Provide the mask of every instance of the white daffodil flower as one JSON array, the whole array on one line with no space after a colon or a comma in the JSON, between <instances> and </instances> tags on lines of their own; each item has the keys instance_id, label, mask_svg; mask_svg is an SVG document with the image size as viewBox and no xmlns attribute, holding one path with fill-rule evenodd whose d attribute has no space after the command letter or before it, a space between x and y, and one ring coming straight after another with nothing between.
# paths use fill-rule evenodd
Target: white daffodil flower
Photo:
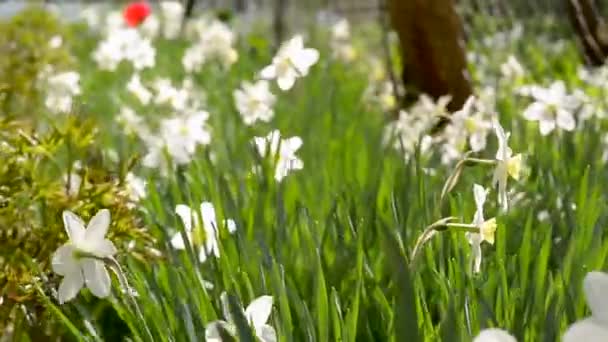
<instances>
[{"instance_id":1,"label":"white daffodil flower","mask_svg":"<svg viewBox=\"0 0 608 342\"><path fill-rule=\"evenodd\" d=\"M519 180L522 166L522 155L520 154L513 156L512 151L508 146L508 140L509 136L505 133L503 128L497 120L494 120L494 126L498 142L498 148L496 156L496 166L492 182L494 186L498 186L498 202L501 204L504 211L508 211L507 185L507 181L509 176L516 180Z\"/></svg>"},{"instance_id":2,"label":"white daffodil flower","mask_svg":"<svg viewBox=\"0 0 608 342\"><path fill-rule=\"evenodd\" d=\"M269 90L269 82L265 80L260 80L253 84L246 81L241 84L241 88L234 91L234 97L236 106L243 120L246 125L251 125L258 121L269 122L274 115L273 106L276 100L275 95Z\"/></svg>"},{"instance_id":3,"label":"white daffodil flower","mask_svg":"<svg viewBox=\"0 0 608 342\"><path fill-rule=\"evenodd\" d=\"M481 243L484 241L494 245L494 237L497 225L496 224L496 219L494 218L487 220L484 219L483 208L487 194L485 189L481 186L475 183L473 188L476 207L476 211L474 216L473 225L479 229L479 233L467 232L466 237L470 244L471 244L474 262L473 265L473 269L475 273L480 273L482 258Z\"/></svg>"},{"instance_id":4,"label":"white daffodil flower","mask_svg":"<svg viewBox=\"0 0 608 342\"><path fill-rule=\"evenodd\" d=\"M273 303L273 296L264 295L257 298L252 301L243 312L245 317L253 329L256 336L263 342L277 342L276 332L272 326L266 324L271 314ZM205 332L205 338L207 342L221 342L220 326L231 334L235 334L236 328L231 315L227 295L224 291L220 296L224 316L227 321L219 320L211 322L207 325Z\"/></svg>"},{"instance_id":5,"label":"white daffodil flower","mask_svg":"<svg viewBox=\"0 0 608 342\"><path fill-rule=\"evenodd\" d=\"M128 172L125 177L125 183L127 194L131 200L136 202L146 197L146 184L147 182L143 179L137 176L131 172Z\"/></svg>"},{"instance_id":6,"label":"white daffodil flower","mask_svg":"<svg viewBox=\"0 0 608 342\"><path fill-rule=\"evenodd\" d=\"M303 162L295 155L296 151L300 148L303 142L301 138L296 136L285 139L281 139L280 131L274 129L267 137L254 137L254 143L260 156L265 157L269 154L272 161L276 159L275 172L275 179L278 183L292 171L303 169Z\"/></svg>"},{"instance_id":7,"label":"white daffodil flower","mask_svg":"<svg viewBox=\"0 0 608 342\"><path fill-rule=\"evenodd\" d=\"M514 55L510 55L505 63L501 64L500 69L502 76L510 80L516 79L525 76L525 71L523 67Z\"/></svg>"},{"instance_id":8,"label":"white daffodil flower","mask_svg":"<svg viewBox=\"0 0 608 342\"><path fill-rule=\"evenodd\" d=\"M153 67L155 64L156 51L152 44L151 40L143 36L137 29L131 28L118 28L109 31L106 38L100 42L96 49L92 52L92 57L96 62L99 68L103 70L114 71L122 60L126 60L130 62L136 70L140 70ZM120 16L121 24L124 19Z\"/></svg>"},{"instance_id":9,"label":"white daffodil flower","mask_svg":"<svg viewBox=\"0 0 608 342\"><path fill-rule=\"evenodd\" d=\"M594 271L588 273L585 278L583 284L587 305L590 307L592 316L577 322L570 326L563 336L562 342L601 342L608 341L608 296L605 295L608 293L608 274L601 272Z\"/></svg>"},{"instance_id":10,"label":"white daffodil flower","mask_svg":"<svg viewBox=\"0 0 608 342\"><path fill-rule=\"evenodd\" d=\"M78 216L69 211L64 211L62 215L65 229L69 238L68 242L61 246L52 256L52 268L55 273L64 276L58 290L58 300L62 304L74 298L85 284L92 294L101 298L106 297L110 294L111 280L104 263L101 259L112 257L117 251L112 242L105 237L110 224L110 212L106 209L102 209L91 219L85 230L85 224Z\"/></svg>"},{"instance_id":11,"label":"white daffodil flower","mask_svg":"<svg viewBox=\"0 0 608 342\"><path fill-rule=\"evenodd\" d=\"M144 105L149 104L152 97L152 93L142 84L140 79L139 74L134 74L129 81L126 86L127 90L131 93Z\"/></svg>"},{"instance_id":12,"label":"white daffodil flower","mask_svg":"<svg viewBox=\"0 0 608 342\"><path fill-rule=\"evenodd\" d=\"M506 331L501 329L495 328L491 328L489 329L484 329L474 338L473 342L516 342L516 339Z\"/></svg>"},{"instance_id":13,"label":"white daffodil flower","mask_svg":"<svg viewBox=\"0 0 608 342\"><path fill-rule=\"evenodd\" d=\"M164 39L175 39L179 36L183 19L184 7L180 1L162 1L160 3L163 31L162 31Z\"/></svg>"},{"instance_id":14,"label":"white daffodil flower","mask_svg":"<svg viewBox=\"0 0 608 342\"><path fill-rule=\"evenodd\" d=\"M301 35L297 35L283 44L272 61L272 63L261 70L260 75L263 79L276 79L278 85L281 90L286 91L292 88L297 78L307 76L309 68L317 62L319 58L319 53L316 49L310 48L304 48L303 39Z\"/></svg>"},{"instance_id":15,"label":"white daffodil flower","mask_svg":"<svg viewBox=\"0 0 608 342\"><path fill-rule=\"evenodd\" d=\"M81 94L80 84L79 86L80 76L77 72L70 71L68 72L64 72L51 76L46 80L47 84L46 92L45 105L52 113L67 113L72 109L73 97Z\"/></svg>"},{"instance_id":16,"label":"white daffodil flower","mask_svg":"<svg viewBox=\"0 0 608 342\"><path fill-rule=\"evenodd\" d=\"M205 244L199 248L199 260L202 264L210 256L220 257L219 243L218 242L219 237L218 228L215 210L213 204L209 202L203 202L200 206L200 216L203 222L201 227L197 213L188 206L183 204L177 205L175 211L182 221L188 241L192 244L194 240L193 235L195 228L203 228L205 235ZM185 249L185 242L180 232L177 232L171 239L172 246L176 249ZM235 222L231 219L227 219L223 223L231 234L237 230Z\"/></svg>"},{"instance_id":17,"label":"white daffodil flower","mask_svg":"<svg viewBox=\"0 0 608 342\"><path fill-rule=\"evenodd\" d=\"M580 103L574 96L567 94L565 84L561 81L556 81L548 88L535 87L531 89L531 95L536 100L525 109L523 115L527 120L534 121L538 121L541 135L546 136L558 127L568 131L574 130L576 123L572 112L579 107Z\"/></svg>"}]
</instances>

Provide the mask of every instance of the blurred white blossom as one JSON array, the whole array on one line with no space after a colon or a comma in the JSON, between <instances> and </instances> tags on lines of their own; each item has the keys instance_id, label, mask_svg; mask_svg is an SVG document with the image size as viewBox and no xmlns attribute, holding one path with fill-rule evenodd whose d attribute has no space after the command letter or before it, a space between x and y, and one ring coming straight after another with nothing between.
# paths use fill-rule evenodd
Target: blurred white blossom
<instances>
[{"instance_id":1,"label":"blurred white blossom","mask_svg":"<svg viewBox=\"0 0 608 342\"><path fill-rule=\"evenodd\" d=\"M238 110L246 125L251 125L258 121L268 122L273 118L274 114L273 108L276 98L269 88L269 82L265 80L260 80L255 83L251 83L246 81L242 82L240 89L236 89L233 93L237 110Z\"/></svg>"},{"instance_id":2,"label":"blurred white blossom","mask_svg":"<svg viewBox=\"0 0 608 342\"><path fill-rule=\"evenodd\" d=\"M489 329L484 329L474 338L473 342L516 342L516 339L506 331L501 329L495 328L491 328Z\"/></svg>"},{"instance_id":3,"label":"blurred white blossom","mask_svg":"<svg viewBox=\"0 0 608 342\"><path fill-rule=\"evenodd\" d=\"M72 109L73 99L74 96L81 94L81 91L79 83L80 79L80 75L74 71L69 71L53 75L46 79L46 92L45 105L52 113L67 113Z\"/></svg>"},{"instance_id":4,"label":"blurred white blossom","mask_svg":"<svg viewBox=\"0 0 608 342\"><path fill-rule=\"evenodd\" d=\"M152 97L152 93L142 84L140 79L139 74L133 74L133 75L127 84L127 90L132 94L137 97L140 102L144 105L149 104Z\"/></svg>"},{"instance_id":5,"label":"blurred white blossom","mask_svg":"<svg viewBox=\"0 0 608 342\"><path fill-rule=\"evenodd\" d=\"M138 30L134 28L118 28L107 33L106 38L99 43L92 56L100 69L110 71L115 71L121 61L125 60L130 62L136 70L141 70L147 68L151 68L155 66L156 51L149 39L142 36Z\"/></svg>"},{"instance_id":6,"label":"blurred white blossom","mask_svg":"<svg viewBox=\"0 0 608 342\"><path fill-rule=\"evenodd\" d=\"M182 204L177 205L175 211L180 218L184 226L184 230L190 244L192 244L196 241L201 241L194 238L193 234L201 234L194 229L204 229L204 244L201 245L199 251L199 262L205 262L209 256L220 257L219 242L219 228L214 207L212 203L208 202L203 202L200 206L200 214L186 205ZM185 243L181 232L177 232L171 239L171 245L176 249L185 249ZM223 220L223 224L226 228L230 234L236 233L236 223L231 219ZM202 224L199 220L202 219Z\"/></svg>"},{"instance_id":7,"label":"blurred white blossom","mask_svg":"<svg viewBox=\"0 0 608 342\"><path fill-rule=\"evenodd\" d=\"M226 67L232 65L238 58L238 54L233 46L235 42L235 33L225 24L216 19L199 18L195 23L192 29L195 33L195 42L188 48L185 51L182 61L184 68L187 72L198 72L205 63L210 60L215 60L219 61Z\"/></svg>"},{"instance_id":8,"label":"blurred white blossom","mask_svg":"<svg viewBox=\"0 0 608 342\"><path fill-rule=\"evenodd\" d=\"M350 62L356 58L356 52L351 42L350 27L349 22L345 19L341 19L332 25L330 29L331 34L330 47L332 51L332 57L345 62Z\"/></svg>"},{"instance_id":9,"label":"blurred white blossom","mask_svg":"<svg viewBox=\"0 0 608 342\"><path fill-rule=\"evenodd\" d=\"M303 142L301 138L296 136L284 139L281 138L281 134L278 130L274 130L265 137L254 137L254 143L260 156L265 157L269 157L272 161L276 160L274 178L278 183L292 171L303 169L303 162L295 155L296 151L300 148Z\"/></svg>"},{"instance_id":10,"label":"blurred white blossom","mask_svg":"<svg viewBox=\"0 0 608 342\"><path fill-rule=\"evenodd\" d=\"M541 135L546 136L558 127L570 132L575 128L576 124L573 113L579 106L580 102L574 96L567 94L565 84L561 81L556 81L548 88L537 87L530 90L531 96L536 100L525 109L523 115L527 120L538 121Z\"/></svg>"},{"instance_id":11,"label":"blurred white blossom","mask_svg":"<svg viewBox=\"0 0 608 342\"><path fill-rule=\"evenodd\" d=\"M273 327L267 324L269 318L272 310L273 300L273 296L264 295L255 299L242 311L244 316L252 328L257 338L263 342L277 342L276 332ZM223 329L234 336L236 332L236 328L229 305L227 295L225 292L220 295L220 299L222 304L223 314L226 321L220 320L210 322L205 329L205 338L207 342L223 342L219 328Z\"/></svg>"},{"instance_id":12,"label":"blurred white blossom","mask_svg":"<svg viewBox=\"0 0 608 342\"><path fill-rule=\"evenodd\" d=\"M306 76L311 66L315 64L319 58L319 53L316 49L310 48L304 48L303 39L301 35L297 35L283 44L272 61L272 63L261 70L260 75L262 78L271 80L276 79L278 86L281 90L286 91L292 88L297 78Z\"/></svg>"},{"instance_id":13,"label":"blurred white blossom","mask_svg":"<svg viewBox=\"0 0 608 342\"><path fill-rule=\"evenodd\" d=\"M208 128L206 124L209 114L205 111L199 111L190 113L178 114L173 117L162 120L160 124L160 131L158 135L152 135L144 139L148 149L148 153L144 156L143 165L152 168L161 168L162 172L166 167L166 157L169 156L172 162L179 165L188 164L191 160L196 150L196 146L209 144L211 140L211 136Z\"/></svg>"},{"instance_id":14,"label":"blurred white blossom","mask_svg":"<svg viewBox=\"0 0 608 342\"><path fill-rule=\"evenodd\" d=\"M184 13L184 7L180 1L161 1L160 6L161 10L162 26L162 31L164 39L176 39L179 35L181 31L181 27L183 19Z\"/></svg>"},{"instance_id":15,"label":"blurred white blossom","mask_svg":"<svg viewBox=\"0 0 608 342\"><path fill-rule=\"evenodd\" d=\"M591 311L591 316L575 323L570 326L563 336L562 342L601 342L608 341L608 296L605 295L608 293L608 274L601 272L594 271L588 273L585 277L583 284L586 301Z\"/></svg>"}]
</instances>

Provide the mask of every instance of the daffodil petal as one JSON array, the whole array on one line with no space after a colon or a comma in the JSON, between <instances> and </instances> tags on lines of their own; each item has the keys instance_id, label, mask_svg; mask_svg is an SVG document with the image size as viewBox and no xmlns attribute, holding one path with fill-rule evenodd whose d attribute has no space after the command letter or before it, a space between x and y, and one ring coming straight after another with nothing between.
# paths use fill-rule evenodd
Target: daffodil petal
<instances>
[{"instance_id":1,"label":"daffodil petal","mask_svg":"<svg viewBox=\"0 0 608 342\"><path fill-rule=\"evenodd\" d=\"M86 258L82 260L82 266L83 268L85 281L87 286L90 290L92 294L99 298L103 298L107 297L110 293L111 283L110 277L102 261L95 259L90 258Z\"/></svg>"},{"instance_id":2,"label":"daffodil petal","mask_svg":"<svg viewBox=\"0 0 608 342\"><path fill-rule=\"evenodd\" d=\"M604 324L604 326L608 327L608 297L606 297L606 291L608 291L608 273L594 271L588 273L585 278L583 284L587 303L590 308L594 318Z\"/></svg>"},{"instance_id":3,"label":"daffodil petal","mask_svg":"<svg viewBox=\"0 0 608 342\"><path fill-rule=\"evenodd\" d=\"M54 272L60 275L65 276L72 273L80 271L80 267L75 258L74 257L74 252L75 250L72 244L67 243L63 245L56 250L52 257L52 268Z\"/></svg>"},{"instance_id":4,"label":"daffodil petal","mask_svg":"<svg viewBox=\"0 0 608 342\"><path fill-rule=\"evenodd\" d=\"M567 331L563 334L562 342L603 342L608 341L608 328L604 325L597 322L592 318L588 318L581 321L575 323L569 327Z\"/></svg>"},{"instance_id":5,"label":"daffodil petal","mask_svg":"<svg viewBox=\"0 0 608 342\"><path fill-rule=\"evenodd\" d=\"M176 206L175 211L182 221L182 225L183 224L186 231L191 231L193 227L192 220L193 220L192 213L193 215L191 208L186 205L182 204L180 204Z\"/></svg>"},{"instance_id":6,"label":"daffodil petal","mask_svg":"<svg viewBox=\"0 0 608 342\"><path fill-rule=\"evenodd\" d=\"M58 298L60 305L75 298L78 293L83 286L85 281L81 270L79 269L73 272L66 274L61 283L58 290Z\"/></svg>"},{"instance_id":7,"label":"daffodil petal","mask_svg":"<svg viewBox=\"0 0 608 342\"><path fill-rule=\"evenodd\" d=\"M496 328L492 328L488 329L483 329L475 338L472 342L516 342L516 339L514 337L504 330Z\"/></svg>"},{"instance_id":8,"label":"daffodil petal","mask_svg":"<svg viewBox=\"0 0 608 342\"><path fill-rule=\"evenodd\" d=\"M287 74L277 78L277 83L279 87L281 90L286 91L292 88L295 82L296 76L291 73L287 73Z\"/></svg>"},{"instance_id":9,"label":"daffodil petal","mask_svg":"<svg viewBox=\"0 0 608 342\"><path fill-rule=\"evenodd\" d=\"M272 326L264 324L255 328L256 334L259 339L264 342L276 342L277 340L275 329Z\"/></svg>"},{"instance_id":10,"label":"daffodil petal","mask_svg":"<svg viewBox=\"0 0 608 342\"><path fill-rule=\"evenodd\" d=\"M64 211L62 215L64 226L70 240L74 243L78 243L84 240L85 236L85 225L83 221L75 214L70 211Z\"/></svg>"},{"instance_id":11,"label":"daffodil petal","mask_svg":"<svg viewBox=\"0 0 608 342\"><path fill-rule=\"evenodd\" d=\"M110 223L111 218L109 210L103 209L98 211L96 215L90 220L85 233L85 240L88 242L99 241L103 240L108 230Z\"/></svg>"},{"instance_id":12,"label":"daffodil petal","mask_svg":"<svg viewBox=\"0 0 608 342\"><path fill-rule=\"evenodd\" d=\"M252 301L247 307L245 311L245 315L255 328L264 325L267 321L270 315L272 309L273 301L273 297L265 295L257 298Z\"/></svg>"}]
</instances>

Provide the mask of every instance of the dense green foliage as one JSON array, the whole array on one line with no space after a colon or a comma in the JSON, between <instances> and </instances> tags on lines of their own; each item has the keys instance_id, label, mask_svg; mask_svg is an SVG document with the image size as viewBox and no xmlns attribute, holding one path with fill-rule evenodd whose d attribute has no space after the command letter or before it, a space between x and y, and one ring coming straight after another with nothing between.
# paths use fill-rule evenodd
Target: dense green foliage
<instances>
[{"instance_id":1,"label":"dense green foliage","mask_svg":"<svg viewBox=\"0 0 608 342\"><path fill-rule=\"evenodd\" d=\"M564 41L556 48L555 37L542 35L560 25L554 21L526 26L522 37L499 46L470 41L469 51L482 57L471 68L479 94L488 86L495 88L495 106L500 121L510 134L510 148L525 155L526 177L510 183L511 210L500 213L494 190L489 193L486 212L498 217L495 245L482 245L484 256L481 274L471 273L470 246L462 232L443 230L424 246L417 262L410 265L410 255L418 237L426 227L444 217L453 216L461 222L471 222L475 211L472 189L474 182L491 188L492 166L465 167L454 190L441 202L441 189L454 167L441 165L437 154L418 151L409 159L383 143L384 127L390 118L364 97L371 72L366 65L366 35L353 34L359 57L349 65L332 59L323 27L311 30L307 44L320 50L321 60L288 92L278 92L272 123L245 126L233 103L233 92L243 80L249 80L273 58L266 38L254 29L237 40L239 59L229 70L211 62L193 77L199 96L206 99L212 143L198 149L191 164L172 168L165 177L155 170L140 169L149 178L148 195L132 210L120 196L120 180L146 150L140 141L124 133L113 118L126 102L153 124L164 112L149 112L123 90L133 71L124 63L114 72L97 70L89 55L99 37L79 26L71 31L70 47L84 88L78 102L83 114L48 118L41 106L18 115L29 118L26 129L16 128L22 122L8 121L0 129L3 140L14 146L0 148L0 272L8 265L9 270L48 276L49 255L65 240L59 213L67 208L88 219L99 208L108 207L114 216L109 239L116 240L153 235L164 258L151 260L123 247L119 257L136 297L123 293L116 278L112 296L106 301L91 301L89 295L58 307L50 291L56 284L51 280L37 283L39 299L53 315L44 319L58 322L77 340L129 338L136 341L203 341L208 322L223 318L219 294L225 291L243 305L266 293L275 299L271 320L280 341L468 341L482 328L496 326L506 329L521 341L556 341L569 324L587 315L580 283L587 271L605 268L608 257L608 242L603 238L607 218L604 150L605 119L579 120L576 131L540 136L537 125L520 117L529 100L514 94L519 85L564 80L570 89L583 88L596 106L597 116L605 110L604 90L583 84L576 75L580 62L574 42ZM197 207L203 201L212 201L220 218L233 218L238 228L234 235L220 229L221 258L210 258L202 265L191 245L181 252L170 247L171 236L183 228L174 210L177 203ZM298 154L305 166L277 184L270 170L273 161L260 158L251 144L253 136L263 136L276 127L285 137L300 136L304 143ZM162 76L180 82L186 76L179 63L187 42L157 39L156 67L141 73L142 80ZM77 160L83 160L86 185L76 199L66 195L60 177ZM499 68L509 54L516 54L528 72L513 82L501 79ZM497 148L495 136L489 135L487 149L472 156L493 159ZM49 126L41 133L33 133L31 122L44 118ZM20 320L15 339L23 338L33 327ZM238 326L239 341L252 337L243 319ZM108 149L116 150L117 162L104 156ZM0 296L9 295L0 273ZM38 271L27 258L40 262ZM194 243L206 239L199 231ZM264 171L251 172L256 165Z\"/></svg>"}]
</instances>

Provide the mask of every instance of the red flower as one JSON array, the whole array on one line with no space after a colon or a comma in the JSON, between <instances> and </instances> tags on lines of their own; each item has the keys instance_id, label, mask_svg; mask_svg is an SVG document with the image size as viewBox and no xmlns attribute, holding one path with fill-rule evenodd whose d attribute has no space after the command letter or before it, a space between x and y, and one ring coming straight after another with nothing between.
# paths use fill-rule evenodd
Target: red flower
<instances>
[{"instance_id":1,"label":"red flower","mask_svg":"<svg viewBox=\"0 0 608 342\"><path fill-rule=\"evenodd\" d=\"M137 1L133 2L126 6L123 12L123 16L128 26L135 27L142 23L149 15L151 11L150 5L145 1Z\"/></svg>"}]
</instances>

